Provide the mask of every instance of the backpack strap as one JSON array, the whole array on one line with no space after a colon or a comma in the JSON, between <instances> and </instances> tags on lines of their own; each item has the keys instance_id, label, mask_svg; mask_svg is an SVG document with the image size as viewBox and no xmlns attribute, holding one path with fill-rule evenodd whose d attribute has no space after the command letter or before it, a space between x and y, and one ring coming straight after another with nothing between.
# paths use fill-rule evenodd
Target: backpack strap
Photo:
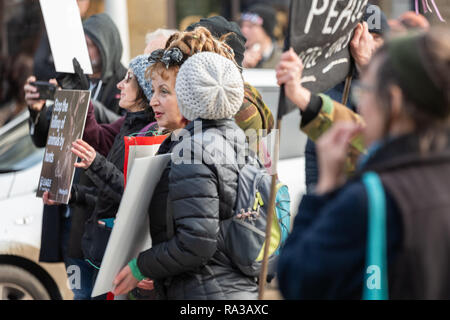
<instances>
[{"instance_id":1,"label":"backpack strap","mask_svg":"<svg viewBox=\"0 0 450 320\"><path fill-rule=\"evenodd\" d=\"M363 175L362 179L367 191L368 201L368 228L365 273L363 289L363 300L388 300L387 256L386 233L386 197L382 183L378 175L374 172L368 172Z\"/></svg>"}]
</instances>

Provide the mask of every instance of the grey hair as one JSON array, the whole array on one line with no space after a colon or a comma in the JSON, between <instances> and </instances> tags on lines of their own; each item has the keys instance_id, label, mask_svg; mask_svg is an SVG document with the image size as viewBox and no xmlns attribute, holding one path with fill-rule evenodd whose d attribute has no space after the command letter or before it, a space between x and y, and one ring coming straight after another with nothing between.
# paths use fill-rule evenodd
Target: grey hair
<instances>
[{"instance_id":1,"label":"grey hair","mask_svg":"<svg viewBox=\"0 0 450 320\"><path fill-rule=\"evenodd\" d=\"M156 39L161 36L168 38L175 33L178 32L177 30L173 29L167 29L159 28L155 30L155 31L147 33L145 37L145 42L147 46L152 40Z\"/></svg>"}]
</instances>

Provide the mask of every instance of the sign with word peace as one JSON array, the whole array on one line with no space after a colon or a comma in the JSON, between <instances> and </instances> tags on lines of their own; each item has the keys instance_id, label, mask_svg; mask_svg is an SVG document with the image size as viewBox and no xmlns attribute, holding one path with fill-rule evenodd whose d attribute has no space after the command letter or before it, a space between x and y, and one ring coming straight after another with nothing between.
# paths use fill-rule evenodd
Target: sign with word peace
<instances>
[{"instance_id":1,"label":"sign with word peace","mask_svg":"<svg viewBox=\"0 0 450 320\"><path fill-rule=\"evenodd\" d=\"M344 80L350 71L351 61L349 49L349 44L352 38L354 29L363 16L369 0L296 0L291 3L289 39L290 45L303 61L304 69L302 80L303 86L315 93L323 92L333 87Z\"/></svg>"}]
</instances>

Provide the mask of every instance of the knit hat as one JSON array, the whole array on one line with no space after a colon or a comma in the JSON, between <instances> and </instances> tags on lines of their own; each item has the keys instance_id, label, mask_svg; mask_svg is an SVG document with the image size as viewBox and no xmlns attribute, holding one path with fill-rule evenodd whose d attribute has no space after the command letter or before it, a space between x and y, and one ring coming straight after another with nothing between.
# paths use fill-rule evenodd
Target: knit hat
<instances>
[{"instance_id":1,"label":"knit hat","mask_svg":"<svg viewBox=\"0 0 450 320\"><path fill-rule=\"evenodd\" d=\"M196 28L202 26L209 30L213 36L219 39L223 35L232 32L232 34L225 39L225 43L230 46L233 50L235 55L235 60L238 65L242 67L242 63L244 55L246 39L241 32L240 28L236 22L229 21L221 16L212 16L214 17L200 19L200 21L192 24L187 27L185 31L192 31Z\"/></svg>"},{"instance_id":2,"label":"knit hat","mask_svg":"<svg viewBox=\"0 0 450 320\"><path fill-rule=\"evenodd\" d=\"M230 60L218 54L210 52L201 52L194 55L186 60L181 67L176 79L176 91L179 109L184 117L188 120L192 121L198 118L213 120L232 118L239 110L244 98L244 86L242 76L235 64Z\"/></svg>"},{"instance_id":3,"label":"knit hat","mask_svg":"<svg viewBox=\"0 0 450 320\"><path fill-rule=\"evenodd\" d=\"M274 37L274 29L276 25L277 20L276 19L276 13L272 6L265 4L260 3L250 7L248 10L241 15L241 21L248 21L262 26L268 36L273 39Z\"/></svg>"},{"instance_id":4,"label":"knit hat","mask_svg":"<svg viewBox=\"0 0 450 320\"><path fill-rule=\"evenodd\" d=\"M129 67L132 71L136 78L139 85L143 91L149 102L152 98L151 87L151 81L145 80L145 73L147 69L150 65L149 58L150 54L143 54L133 58L129 64Z\"/></svg>"}]
</instances>

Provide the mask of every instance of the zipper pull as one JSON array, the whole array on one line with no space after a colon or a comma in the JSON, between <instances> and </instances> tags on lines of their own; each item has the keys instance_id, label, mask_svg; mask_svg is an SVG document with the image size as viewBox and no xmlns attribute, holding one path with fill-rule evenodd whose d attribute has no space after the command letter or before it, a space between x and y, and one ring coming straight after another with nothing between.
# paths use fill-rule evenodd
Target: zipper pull
<instances>
[{"instance_id":1,"label":"zipper pull","mask_svg":"<svg viewBox=\"0 0 450 320\"><path fill-rule=\"evenodd\" d=\"M259 202L259 200L258 196L259 192L257 192L255 198L253 208L253 210L256 210Z\"/></svg>"},{"instance_id":2,"label":"zipper pull","mask_svg":"<svg viewBox=\"0 0 450 320\"><path fill-rule=\"evenodd\" d=\"M260 206L264 206L264 202L261 195L259 191L256 193L256 196L258 200Z\"/></svg>"}]
</instances>

